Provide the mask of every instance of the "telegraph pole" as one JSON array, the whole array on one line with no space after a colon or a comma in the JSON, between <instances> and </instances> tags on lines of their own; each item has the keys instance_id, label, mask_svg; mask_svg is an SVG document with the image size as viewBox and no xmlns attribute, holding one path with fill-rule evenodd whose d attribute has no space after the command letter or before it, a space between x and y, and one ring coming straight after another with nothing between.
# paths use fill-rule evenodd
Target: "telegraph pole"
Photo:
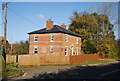
<instances>
[{"instance_id":1,"label":"telegraph pole","mask_svg":"<svg viewBox=\"0 0 120 81\"><path fill-rule=\"evenodd\" d=\"M4 56L5 66L6 68L6 37L7 25L7 3L4 3L3 8L4 6L4 49L5 51Z\"/></svg>"}]
</instances>

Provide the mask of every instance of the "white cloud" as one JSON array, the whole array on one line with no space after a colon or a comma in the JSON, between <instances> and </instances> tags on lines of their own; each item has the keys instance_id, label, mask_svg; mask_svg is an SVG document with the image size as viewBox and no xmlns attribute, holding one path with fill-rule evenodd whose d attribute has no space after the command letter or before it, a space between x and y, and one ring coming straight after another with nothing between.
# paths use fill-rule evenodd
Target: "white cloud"
<instances>
[{"instance_id":1,"label":"white cloud","mask_svg":"<svg viewBox=\"0 0 120 81\"><path fill-rule=\"evenodd\" d=\"M41 14L39 15L38 16L38 17L44 19L45 17L45 16Z\"/></svg>"}]
</instances>

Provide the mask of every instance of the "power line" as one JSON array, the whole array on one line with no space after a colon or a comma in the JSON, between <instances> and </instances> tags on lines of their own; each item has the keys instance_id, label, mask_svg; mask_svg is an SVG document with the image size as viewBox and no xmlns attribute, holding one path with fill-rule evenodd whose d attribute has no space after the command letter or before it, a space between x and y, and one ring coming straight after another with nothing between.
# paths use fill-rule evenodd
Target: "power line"
<instances>
[{"instance_id":1,"label":"power line","mask_svg":"<svg viewBox=\"0 0 120 81\"><path fill-rule=\"evenodd\" d=\"M28 22L38 27L40 25L38 25L26 18L19 14L15 11L12 9L8 7L7 6L8 9L15 13L15 14L23 19Z\"/></svg>"}]
</instances>

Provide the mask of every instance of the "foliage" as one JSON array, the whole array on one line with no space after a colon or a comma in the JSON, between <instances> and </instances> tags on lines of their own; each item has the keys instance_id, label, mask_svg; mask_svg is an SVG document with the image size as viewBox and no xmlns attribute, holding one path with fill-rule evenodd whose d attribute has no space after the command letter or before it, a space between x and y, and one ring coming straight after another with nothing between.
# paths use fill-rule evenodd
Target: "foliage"
<instances>
[{"instance_id":1,"label":"foliage","mask_svg":"<svg viewBox=\"0 0 120 81\"><path fill-rule=\"evenodd\" d=\"M3 76L3 78L9 77L12 76L20 76L24 74L24 72L20 70L19 70L18 66L19 67L18 63L10 62L12 63L8 63L6 64L6 68L4 68L2 72Z\"/></svg>"},{"instance_id":2,"label":"foliage","mask_svg":"<svg viewBox=\"0 0 120 81\"><path fill-rule=\"evenodd\" d=\"M5 68L6 66L6 57L5 50L2 46L1 49L1 53L2 53L0 57L2 61L2 68Z\"/></svg>"},{"instance_id":3,"label":"foliage","mask_svg":"<svg viewBox=\"0 0 120 81\"><path fill-rule=\"evenodd\" d=\"M13 49L13 53L14 52L13 54L27 54L29 53L29 41L25 40L27 41L21 41L12 45Z\"/></svg>"},{"instance_id":4,"label":"foliage","mask_svg":"<svg viewBox=\"0 0 120 81\"><path fill-rule=\"evenodd\" d=\"M111 23L108 16L104 14L98 14L95 12L90 14L87 12L79 13L75 11L73 14L75 15L70 18L71 22L71 24L70 24L68 29L71 31L76 33L82 36L82 50L83 50L85 54L94 53L103 53L107 55L107 57L113 58L117 56L116 42L114 32L113 30L114 26L115 25L111 24Z\"/></svg>"}]
</instances>

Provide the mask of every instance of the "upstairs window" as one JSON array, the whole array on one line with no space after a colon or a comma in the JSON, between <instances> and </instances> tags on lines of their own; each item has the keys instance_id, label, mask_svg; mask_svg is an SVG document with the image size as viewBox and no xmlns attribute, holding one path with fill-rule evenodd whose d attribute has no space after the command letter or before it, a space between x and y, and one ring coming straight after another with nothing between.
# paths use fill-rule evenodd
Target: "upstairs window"
<instances>
[{"instance_id":1,"label":"upstairs window","mask_svg":"<svg viewBox=\"0 0 120 81\"><path fill-rule=\"evenodd\" d=\"M38 42L38 36L34 36L34 42Z\"/></svg>"},{"instance_id":2,"label":"upstairs window","mask_svg":"<svg viewBox=\"0 0 120 81\"><path fill-rule=\"evenodd\" d=\"M38 47L34 47L34 53L38 53Z\"/></svg>"},{"instance_id":3,"label":"upstairs window","mask_svg":"<svg viewBox=\"0 0 120 81\"><path fill-rule=\"evenodd\" d=\"M68 42L68 35L66 35L65 38L65 42Z\"/></svg>"},{"instance_id":4,"label":"upstairs window","mask_svg":"<svg viewBox=\"0 0 120 81\"><path fill-rule=\"evenodd\" d=\"M76 44L78 44L78 38L76 38Z\"/></svg>"},{"instance_id":5,"label":"upstairs window","mask_svg":"<svg viewBox=\"0 0 120 81\"><path fill-rule=\"evenodd\" d=\"M53 46L50 47L50 52L54 52Z\"/></svg>"},{"instance_id":6,"label":"upstairs window","mask_svg":"<svg viewBox=\"0 0 120 81\"><path fill-rule=\"evenodd\" d=\"M50 41L53 42L54 42L54 34L51 34L51 36Z\"/></svg>"}]
</instances>

